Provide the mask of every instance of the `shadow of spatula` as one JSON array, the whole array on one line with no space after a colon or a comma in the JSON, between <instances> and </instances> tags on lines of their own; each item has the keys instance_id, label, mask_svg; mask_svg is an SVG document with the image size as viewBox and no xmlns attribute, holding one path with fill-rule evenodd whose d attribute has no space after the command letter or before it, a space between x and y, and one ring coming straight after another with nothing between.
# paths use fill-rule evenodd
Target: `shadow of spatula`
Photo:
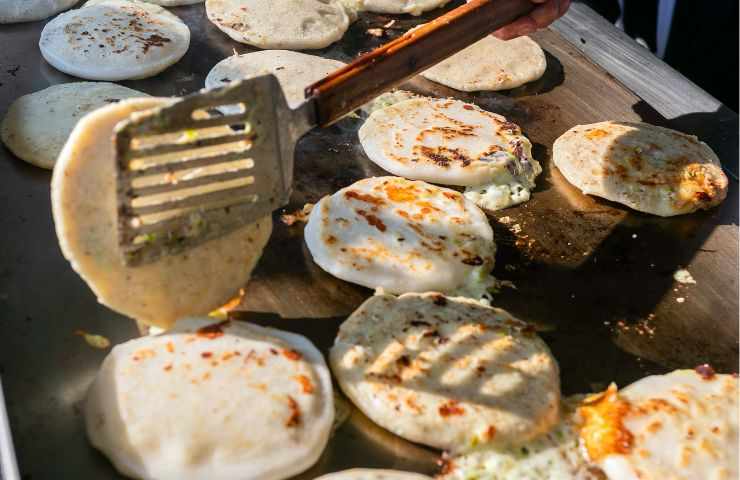
<instances>
[{"instance_id":1,"label":"shadow of spatula","mask_svg":"<svg viewBox=\"0 0 740 480\"><path fill-rule=\"evenodd\" d=\"M295 145L300 138L314 127L328 125L380 94L477 41L498 28L530 12L533 7L531 0L474 0L414 29L365 55L306 89L306 101L294 109L289 108L277 79L271 75L232 83L225 87L193 94L162 108L135 114L117 126L115 138L117 179L118 239L124 262L133 266L184 250L225 234L265 216L288 203L291 191Z\"/></svg>"}]
</instances>

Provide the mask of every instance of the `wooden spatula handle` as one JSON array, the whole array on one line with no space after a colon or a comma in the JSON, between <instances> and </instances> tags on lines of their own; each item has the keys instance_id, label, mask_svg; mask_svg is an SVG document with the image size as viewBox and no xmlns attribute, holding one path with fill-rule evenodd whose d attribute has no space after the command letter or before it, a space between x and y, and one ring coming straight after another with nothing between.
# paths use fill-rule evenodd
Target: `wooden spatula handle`
<instances>
[{"instance_id":1,"label":"wooden spatula handle","mask_svg":"<svg viewBox=\"0 0 740 480\"><path fill-rule=\"evenodd\" d=\"M380 94L402 83L409 78L481 39L495 30L532 11L533 5L530 0L474 0L445 14L360 57L350 64L307 88L306 96L315 98L319 125L325 126Z\"/></svg>"}]
</instances>

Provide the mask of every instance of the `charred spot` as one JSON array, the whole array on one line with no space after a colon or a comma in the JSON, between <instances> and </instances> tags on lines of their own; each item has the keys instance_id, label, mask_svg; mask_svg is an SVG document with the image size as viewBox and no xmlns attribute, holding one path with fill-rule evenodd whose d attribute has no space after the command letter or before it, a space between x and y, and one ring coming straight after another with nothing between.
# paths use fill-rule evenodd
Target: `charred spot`
<instances>
[{"instance_id":1,"label":"charred spot","mask_svg":"<svg viewBox=\"0 0 740 480\"><path fill-rule=\"evenodd\" d=\"M425 338L434 337L439 337L439 333L438 330L434 329L435 330L430 330L425 332L425 333L421 336Z\"/></svg>"},{"instance_id":2,"label":"charred spot","mask_svg":"<svg viewBox=\"0 0 740 480\"><path fill-rule=\"evenodd\" d=\"M417 327L422 326L431 326L431 324L425 321L418 320L414 320L409 322L411 326Z\"/></svg>"},{"instance_id":3,"label":"charred spot","mask_svg":"<svg viewBox=\"0 0 740 480\"><path fill-rule=\"evenodd\" d=\"M298 361L302 359L302 354L299 352L293 349L289 350L285 349L287 350L283 350L283 356L292 361Z\"/></svg>"},{"instance_id":4,"label":"charred spot","mask_svg":"<svg viewBox=\"0 0 740 480\"><path fill-rule=\"evenodd\" d=\"M197 336L210 339L214 339L224 335L223 327L230 323L229 319L221 322L203 327L197 330L196 333Z\"/></svg>"},{"instance_id":5,"label":"charred spot","mask_svg":"<svg viewBox=\"0 0 740 480\"><path fill-rule=\"evenodd\" d=\"M447 300L445 296L443 295L436 295L434 296L433 297L433 303L438 306L443 306L447 305Z\"/></svg>"},{"instance_id":6,"label":"charred spot","mask_svg":"<svg viewBox=\"0 0 740 480\"><path fill-rule=\"evenodd\" d=\"M401 355L397 360L397 362L401 365L405 367L407 367L411 365L411 361L408 355Z\"/></svg>"},{"instance_id":7,"label":"charred spot","mask_svg":"<svg viewBox=\"0 0 740 480\"><path fill-rule=\"evenodd\" d=\"M469 257L462 260L461 260L463 264L474 266L478 266L483 265L484 261L483 260L480 256L475 256L473 257Z\"/></svg>"},{"instance_id":8,"label":"charred spot","mask_svg":"<svg viewBox=\"0 0 740 480\"><path fill-rule=\"evenodd\" d=\"M695 372L702 377L703 380L709 380L713 379L716 374L715 370L708 364L704 364L696 367Z\"/></svg>"},{"instance_id":9,"label":"charred spot","mask_svg":"<svg viewBox=\"0 0 740 480\"><path fill-rule=\"evenodd\" d=\"M516 135L521 133L520 127L514 123L510 122L506 121L508 122L503 122L501 125L501 129L512 135Z\"/></svg>"},{"instance_id":10,"label":"charred spot","mask_svg":"<svg viewBox=\"0 0 740 480\"><path fill-rule=\"evenodd\" d=\"M441 405L438 409L440 416L445 417L462 415L466 412L462 407L459 406L459 402L456 400L451 400Z\"/></svg>"},{"instance_id":11,"label":"charred spot","mask_svg":"<svg viewBox=\"0 0 740 480\"><path fill-rule=\"evenodd\" d=\"M292 396L288 396L288 404L290 411L290 415L285 424L286 427L295 427L301 424L301 413L299 405L296 401Z\"/></svg>"},{"instance_id":12,"label":"charred spot","mask_svg":"<svg viewBox=\"0 0 740 480\"><path fill-rule=\"evenodd\" d=\"M711 201L711 197L707 192L703 191L698 191L694 194L696 199L700 201L707 202Z\"/></svg>"},{"instance_id":13,"label":"charred spot","mask_svg":"<svg viewBox=\"0 0 740 480\"><path fill-rule=\"evenodd\" d=\"M401 383L402 380L399 374L386 374L380 373L370 372L367 373L367 377L384 381L394 383Z\"/></svg>"},{"instance_id":14,"label":"charred spot","mask_svg":"<svg viewBox=\"0 0 740 480\"><path fill-rule=\"evenodd\" d=\"M458 149L441 146L435 148L424 146L418 146L414 148L417 150L419 155L427 158L440 167L446 168L450 166L453 161L461 163L463 167L469 166L473 159L472 159L464 154Z\"/></svg>"},{"instance_id":15,"label":"charred spot","mask_svg":"<svg viewBox=\"0 0 740 480\"><path fill-rule=\"evenodd\" d=\"M349 199L353 199L379 206L385 204L385 201L381 198L368 194L364 194L353 190L349 190L343 195Z\"/></svg>"},{"instance_id":16,"label":"charred spot","mask_svg":"<svg viewBox=\"0 0 740 480\"><path fill-rule=\"evenodd\" d=\"M454 462L450 456L447 452L443 452L441 458L437 460L437 464L440 469L440 475L444 476L450 474L454 470L455 466Z\"/></svg>"},{"instance_id":17,"label":"charred spot","mask_svg":"<svg viewBox=\"0 0 740 480\"><path fill-rule=\"evenodd\" d=\"M387 228L385 224L383 223L381 219L374 215L363 210L356 210L356 212L366 220L368 224L376 228L381 232L385 232Z\"/></svg>"},{"instance_id":18,"label":"charred spot","mask_svg":"<svg viewBox=\"0 0 740 480\"><path fill-rule=\"evenodd\" d=\"M270 348L269 350L272 355L278 355L278 351L274 348Z\"/></svg>"}]
</instances>

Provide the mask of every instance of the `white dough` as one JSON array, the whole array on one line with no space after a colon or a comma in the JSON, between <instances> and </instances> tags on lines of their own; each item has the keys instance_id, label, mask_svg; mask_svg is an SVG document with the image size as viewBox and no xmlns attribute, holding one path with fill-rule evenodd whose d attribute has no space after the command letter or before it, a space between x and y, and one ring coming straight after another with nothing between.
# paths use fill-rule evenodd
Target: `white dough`
<instances>
[{"instance_id":1,"label":"white dough","mask_svg":"<svg viewBox=\"0 0 740 480\"><path fill-rule=\"evenodd\" d=\"M272 230L271 216L179 254L163 257L152 263L134 267L124 265L118 244L114 148L112 140L114 126L132 113L169 104L173 100L158 98L126 100L97 110L83 118L74 129L55 166L51 185L52 207L57 235L63 253L74 269L87 283L102 303L119 312L149 325L169 327L180 317L205 314L219 307L236 296L240 289L246 285Z\"/></svg>"},{"instance_id":2,"label":"white dough","mask_svg":"<svg viewBox=\"0 0 740 480\"><path fill-rule=\"evenodd\" d=\"M79 0L0 0L0 24L4 24L25 22L41 20L49 17L59 12L72 7Z\"/></svg>"},{"instance_id":3,"label":"white dough","mask_svg":"<svg viewBox=\"0 0 740 480\"><path fill-rule=\"evenodd\" d=\"M123 475L146 480L280 480L300 473L315 463L328 441L334 415L331 376L321 354L304 336L240 322L213 323L214 319L185 319L165 334L138 338L115 347L106 358L88 393L85 406L85 416L88 438L95 447L103 452Z\"/></svg>"},{"instance_id":4,"label":"white dough","mask_svg":"<svg viewBox=\"0 0 740 480\"><path fill-rule=\"evenodd\" d=\"M46 25L42 32L39 44L43 56L52 66L70 75L88 79L113 81L144 78L154 76L177 62L188 50L190 39L190 30L178 17L157 5L140 1L120 0L91 0L81 8L59 15Z\"/></svg>"},{"instance_id":5,"label":"white dough","mask_svg":"<svg viewBox=\"0 0 740 480\"><path fill-rule=\"evenodd\" d=\"M478 91L495 91L512 89L542 77L546 70L546 57L541 47L529 37L525 36L506 41L498 39L489 34L483 39L421 73L423 77L457 90L469 92Z\"/></svg>"},{"instance_id":6,"label":"white dough","mask_svg":"<svg viewBox=\"0 0 740 480\"><path fill-rule=\"evenodd\" d=\"M306 87L320 80L329 74L345 65L341 62L320 57L286 50L264 50L226 58L213 67L206 78L205 83L207 89L223 86L235 80L252 78L268 74L274 74L279 81L289 106L293 108L303 102L305 98L304 91Z\"/></svg>"},{"instance_id":7,"label":"white dough","mask_svg":"<svg viewBox=\"0 0 740 480\"><path fill-rule=\"evenodd\" d=\"M424 12L440 7L448 3L450 0L355 0L359 9L372 12L396 14L405 14L419 15Z\"/></svg>"},{"instance_id":8,"label":"white dough","mask_svg":"<svg viewBox=\"0 0 740 480\"><path fill-rule=\"evenodd\" d=\"M340 0L206 0L206 10L209 20L235 41L255 46L264 49L289 49L294 50L323 48L342 38L352 20L351 13Z\"/></svg>"},{"instance_id":9,"label":"white dough","mask_svg":"<svg viewBox=\"0 0 740 480\"><path fill-rule=\"evenodd\" d=\"M10 106L0 128L0 134L4 143L16 156L39 167L52 169L69 135L79 119L98 108L127 98L148 96L144 93L111 83L79 82L54 85L40 91L20 97Z\"/></svg>"},{"instance_id":10,"label":"white dough","mask_svg":"<svg viewBox=\"0 0 740 480\"><path fill-rule=\"evenodd\" d=\"M319 201L312 210L305 231L306 242L315 262L322 268L338 278L372 288L380 287L391 293L436 291L481 297L494 279L488 275L493 266L495 249L492 230L484 213L458 192L417 181L411 181L397 177L376 177L361 180Z\"/></svg>"},{"instance_id":11,"label":"white dough","mask_svg":"<svg viewBox=\"0 0 740 480\"><path fill-rule=\"evenodd\" d=\"M331 368L343 391L363 413L379 425L408 440L448 451L459 452L480 445L510 446L524 443L548 431L558 420L560 393L558 365L547 347L528 324L518 320L503 310L485 306L472 299L447 297L437 293L412 294L397 296L376 294L361 305L341 326L330 356Z\"/></svg>"},{"instance_id":12,"label":"white dough","mask_svg":"<svg viewBox=\"0 0 740 480\"><path fill-rule=\"evenodd\" d=\"M427 476L415 473L393 470L356 468L328 474L319 477L314 480L432 480Z\"/></svg>"},{"instance_id":13,"label":"white dough","mask_svg":"<svg viewBox=\"0 0 740 480\"><path fill-rule=\"evenodd\" d=\"M527 201L535 184L535 179L542 171L540 165L531 155L532 146L519 127L500 115L483 110L476 106L458 100L420 97L396 103L372 113L359 131L359 137L365 152L372 161L393 174L416 180L467 187L465 196L486 210L497 210Z\"/></svg>"}]
</instances>

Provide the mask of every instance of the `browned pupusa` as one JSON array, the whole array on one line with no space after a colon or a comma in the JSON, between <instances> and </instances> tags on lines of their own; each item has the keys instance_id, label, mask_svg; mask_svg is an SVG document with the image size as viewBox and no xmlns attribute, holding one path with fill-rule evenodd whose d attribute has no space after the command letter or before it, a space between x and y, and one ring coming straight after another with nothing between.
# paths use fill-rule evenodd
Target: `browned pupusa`
<instances>
[{"instance_id":1,"label":"browned pupusa","mask_svg":"<svg viewBox=\"0 0 740 480\"><path fill-rule=\"evenodd\" d=\"M485 306L474 300L444 296L437 293L376 296L368 300L342 325L330 354L331 368L345 394L369 417L379 425L406 439L438 448L460 452L476 445L508 446L521 444L549 430L558 420L560 395L558 367L548 348L529 325L516 319L503 310Z\"/></svg>"},{"instance_id":2,"label":"browned pupusa","mask_svg":"<svg viewBox=\"0 0 740 480\"><path fill-rule=\"evenodd\" d=\"M680 215L714 207L723 201L727 194L728 182L717 157L709 147L695 137L672 130L644 123L622 122L605 122L574 127L557 139L553 148L553 161L567 180L584 192L618 202L640 211L661 216Z\"/></svg>"}]
</instances>

